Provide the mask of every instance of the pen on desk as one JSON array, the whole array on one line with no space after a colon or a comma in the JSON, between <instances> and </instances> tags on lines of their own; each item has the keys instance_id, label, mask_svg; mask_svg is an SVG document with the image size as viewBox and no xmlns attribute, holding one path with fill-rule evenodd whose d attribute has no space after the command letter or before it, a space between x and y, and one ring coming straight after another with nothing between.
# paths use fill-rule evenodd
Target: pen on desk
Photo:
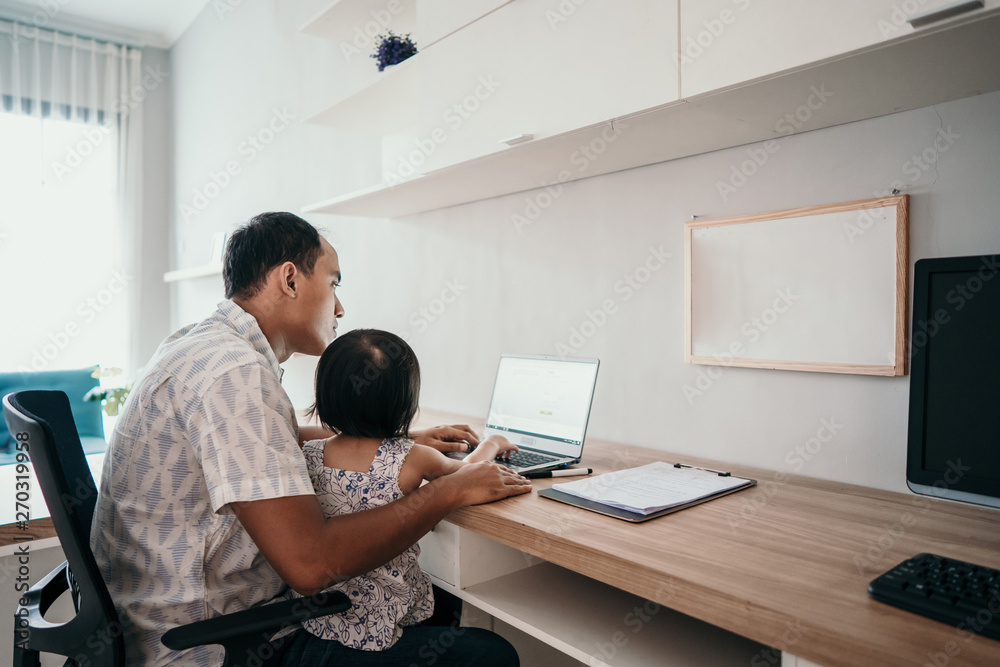
<instances>
[{"instance_id":1,"label":"pen on desk","mask_svg":"<svg viewBox=\"0 0 1000 667\"><path fill-rule=\"evenodd\" d=\"M564 469L551 471L537 472L527 472L523 476L530 479L564 477L590 475L593 471L589 468L574 468L570 469Z\"/></svg>"},{"instance_id":2,"label":"pen on desk","mask_svg":"<svg viewBox=\"0 0 1000 667\"><path fill-rule=\"evenodd\" d=\"M719 476L724 477L728 477L732 474L730 472L722 471L679 463L675 463L674 466L676 468L687 468L705 471L715 473Z\"/></svg>"}]
</instances>

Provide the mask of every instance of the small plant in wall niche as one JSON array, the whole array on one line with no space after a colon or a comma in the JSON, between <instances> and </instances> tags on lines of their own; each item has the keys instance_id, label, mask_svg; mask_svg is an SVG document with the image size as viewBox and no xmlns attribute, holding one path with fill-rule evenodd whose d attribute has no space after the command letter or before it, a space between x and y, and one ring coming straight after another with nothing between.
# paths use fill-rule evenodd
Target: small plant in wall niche
<instances>
[{"instance_id":1,"label":"small plant in wall niche","mask_svg":"<svg viewBox=\"0 0 1000 667\"><path fill-rule=\"evenodd\" d=\"M124 386L116 387L104 387L98 386L93 388L84 396L84 400L100 402L103 410L109 417L118 416L120 408L124 403L132 388L131 382ZM121 368L99 368L92 373L92 377L99 378L113 377L122 374Z\"/></svg>"},{"instance_id":2,"label":"small plant in wall niche","mask_svg":"<svg viewBox=\"0 0 1000 667\"><path fill-rule=\"evenodd\" d=\"M370 56L377 60L379 72L384 71L385 68L399 63L416 54L417 50L415 42L411 39L410 34L399 36L388 30L387 34L376 38L376 51Z\"/></svg>"}]
</instances>

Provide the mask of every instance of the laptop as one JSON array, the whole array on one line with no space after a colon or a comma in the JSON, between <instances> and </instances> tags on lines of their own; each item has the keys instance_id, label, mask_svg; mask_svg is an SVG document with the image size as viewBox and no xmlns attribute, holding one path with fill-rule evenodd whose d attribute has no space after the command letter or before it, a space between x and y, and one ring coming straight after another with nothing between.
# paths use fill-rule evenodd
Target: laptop
<instances>
[{"instance_id":1,"label":"laptop","mask_svg":"<svg viewBox=\"0 0 1000 667\"><path fill-rule=\"evenodd\" d=\"M598 359L529 355L502 354L500 359L483 437L500 434L520 449L510 460L497 462L519 473L539 472L563 467L580 462L600 363Z\"/></svg>"}]
</instances>

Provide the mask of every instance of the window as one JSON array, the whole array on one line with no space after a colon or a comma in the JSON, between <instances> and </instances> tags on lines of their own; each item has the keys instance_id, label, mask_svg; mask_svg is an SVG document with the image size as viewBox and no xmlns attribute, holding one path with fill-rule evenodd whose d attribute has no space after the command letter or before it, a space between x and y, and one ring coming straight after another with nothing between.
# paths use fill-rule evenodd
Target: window
<instances>
[{"instance_id":1,"label":"window","mask_svg":"<svg viewBox=\"0 0 1000 667\"><path fill-rule=\"evenodd\" d=\"M118 186L115 130L107 126L64 121L59 119L0 113L0 238L0 280L3 286L4 326L0 327L1 371L34 371L79 368L94 365L128 368L130 334L129 301L125 287L133 279L116 268L121 251L117 229Z\"/></svg>"}]
</instances>

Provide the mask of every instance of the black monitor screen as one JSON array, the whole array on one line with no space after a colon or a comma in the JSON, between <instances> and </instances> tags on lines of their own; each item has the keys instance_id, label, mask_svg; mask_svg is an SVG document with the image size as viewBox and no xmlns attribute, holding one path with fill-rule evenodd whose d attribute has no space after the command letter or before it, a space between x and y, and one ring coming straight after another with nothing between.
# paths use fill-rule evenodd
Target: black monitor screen
<instances>
[{"instance_id":1,"label":"black monitor screen","mask_svg":"<svg viewBox=\"0 0 1000 667\"><path fill-rule=\"evenodd\" d=\"M907 477L908 485L915 491L957 500L1000 506L1000 254L992 256L926 259L916 262L914 285L914 303L911 333L911 369Z\"/></svg>"}]
</instances>

